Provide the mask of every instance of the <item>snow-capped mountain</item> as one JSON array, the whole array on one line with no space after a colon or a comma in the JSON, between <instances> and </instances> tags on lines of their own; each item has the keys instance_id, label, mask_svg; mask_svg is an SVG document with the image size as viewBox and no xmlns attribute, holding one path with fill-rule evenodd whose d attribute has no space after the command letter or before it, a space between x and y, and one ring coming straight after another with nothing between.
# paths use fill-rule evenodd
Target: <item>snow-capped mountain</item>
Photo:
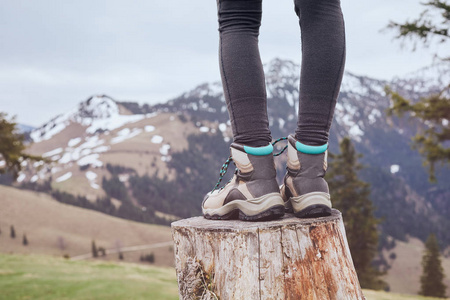
<instances>
[{"instance_id":1,"label":"snow-capped mountain","mask_svg":"<svg viewBox=\"0 0 450 300\"><path fill-rule=\"evenodd\" d=\"M131 115L121 114L119 105L111 98L105 95L91 96L88 100L80 103L77 107L66 113L59 115L31 133L31 137L34 142L38 142L49 139L63 130L73 122L78 123L83 126L87 126L86 133L92 134L99 130L113 130L122 126L125 124L138 121L146 116L140 115Z\"/></svg>"},{"instance_id":2,"label":"snow-capped mountain","mask_svg":"<svg viewBox=\"0 0 450 300\"><path fill-rule=\"evenodd\" d=\"M129 190L127 200L118 199L124 195L112 197L121 202L127 201L145 210L154 209L163 213L184 217L199 213L199 204L204 193L214 186L219 168L228 155L231 132L221 82L202 84L165 103L151 106L128 102L121 102L104 95L91 97L72 110L56 117L31 133L34 143L29 150L34 154L40 154L54 161L52 166L45 168L38 164L29 167L18 179L24 183L51 180L54 187L70 193L84 195L91 199L111 194L104 181L118 175L117 184ZM449 82L450 66L441 64L432 66L390 81L362 76L345 71L330 134L330 152L338 152L338 140L345 136L350 136L355 144L357 151L364 155L360 162L367 166L360 174L372 187L372 199L377 209L377 215L384 218L384 233L403 240L408 234L423 239L433 229L446 244L450 244L449 224L447 216L450 212L450 189L442 178L449 175L449 169L442 170L438 185L430 185L419 154L410 149L409 142L416 129L405 118L387 117L386 112L390 102L384 91L386 85L412 99L418 99L444 87L445 82ZM276 59L265 65L269 118L273 139L294 132L298 107L300 66L292 62ZM281 178L284 169L282 157L277 164ZM422 218L432 221L425 224L418 224L413 221Z\"/></svg>"}]
</instances>

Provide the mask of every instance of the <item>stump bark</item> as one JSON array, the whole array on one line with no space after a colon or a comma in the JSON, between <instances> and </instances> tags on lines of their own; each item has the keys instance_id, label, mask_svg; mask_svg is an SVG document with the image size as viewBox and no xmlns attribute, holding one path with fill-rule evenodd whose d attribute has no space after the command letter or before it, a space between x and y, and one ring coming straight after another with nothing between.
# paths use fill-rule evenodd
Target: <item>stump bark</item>
<instances>
[{"instance_id":1,"label":"stump bark","mask_svg":"<svg viewBox=\"0 0 450 300\"><path fill-rule=\"evenodd\" d=\"M315 299L319 300L330 299L364 299L353 264L347 241L341 213L334 209L331 216L313 219L300 219L288 214L283 219L267 222L255 222L207 220L202 217L196 217L182 220L172 223L172 231L174 242L175 259L180 299L247 299Z\"/></svg>"}]
</instances>

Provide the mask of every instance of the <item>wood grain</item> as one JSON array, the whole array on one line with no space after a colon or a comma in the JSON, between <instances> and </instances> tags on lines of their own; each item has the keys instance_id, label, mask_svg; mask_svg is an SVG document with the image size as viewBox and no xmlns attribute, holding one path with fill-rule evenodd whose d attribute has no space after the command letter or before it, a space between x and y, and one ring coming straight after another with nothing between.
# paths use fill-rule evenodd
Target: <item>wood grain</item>
<instances>
[{"instance_id":1,"label":"wood grain","mask_svg":"<svg viewBox=\"0 0 450 300\"><path fill-rule=\"evenodd\" d=\"M333 209L332 216L313 219L299 219L288 213L284 218L268 222L247 222L236 220L229 221L221 220L207 220L202 217L189 218L172 223L172 233L175 245L174 251L180 299L299 299L315 299L319 300L330 299L364 299L352 261L347 242L342 217L339 211Z\"/></svg>"}]
</instances>

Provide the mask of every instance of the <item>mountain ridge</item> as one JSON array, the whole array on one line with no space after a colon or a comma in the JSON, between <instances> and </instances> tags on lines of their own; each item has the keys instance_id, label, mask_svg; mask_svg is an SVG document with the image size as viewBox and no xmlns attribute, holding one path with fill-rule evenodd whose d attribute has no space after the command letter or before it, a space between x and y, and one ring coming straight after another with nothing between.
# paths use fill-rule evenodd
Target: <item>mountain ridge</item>
<instances>
[{"instance_id":1,"label":"mountain ridge","mask_svg":"<svg viewBox=\"0 0 450 300\"><path fill-rule=\"evenodd\" d=\"M67 182L84 182L75 191L99 196L109 196L101 187L100 178L110 180L118 176L134 204L143 209L153 209L162 200L171 204L159 207L160 212L172 214L172 210L178 210L183 218L198 213L202 195L212 188L222 161L228 156L227 149L232 137L221 82L205 82L166 103L151 105L116 100L106 95L92 96L72 110L56 117L31 133L35 143L30 148L34 154L43 154L56 162L46 172L29 169L30 174L20 177L23 182L32 181L51 180L54 187L64 189ZM407 118L390 117L385 114L390 102L384 91L384 86L389 85L406 97L416 100L438 90L440 82L447 77L448 66L433 66L390 81L361 76L345 71L330 134L330 152L338 152L338 141L345 136L350 136L358 152L364 155L361 161L366 167L359 175L372 186L372 200L377 208L376 216L385 218L383 234L404 240L408 234L424 240L429 232L436 231L445 245L450 244L450 226L445 214L450 208L448 197L450 190L444 180L450 174L448 169L438 170L439 184L430 185L426 171L421 167L422 157L410 148L410 139L417 127L417 122L408 123ZM292 62L275 59L264 66L266 74L269 122L273 138L284 136L295 131L298 104L299 66ZM105 163L122 165L137 170L136 176L131 173L112 174L105 169ZM279 178L284 175L284 159L277 159ZM182 203L178 198L187 197L185 210L174 209ZM156 199L151 201L140 195L147 195ZM430 220L419 224L414 219ZM40 172L47 174L35 177Z\"/></svg>"}]
</instances>

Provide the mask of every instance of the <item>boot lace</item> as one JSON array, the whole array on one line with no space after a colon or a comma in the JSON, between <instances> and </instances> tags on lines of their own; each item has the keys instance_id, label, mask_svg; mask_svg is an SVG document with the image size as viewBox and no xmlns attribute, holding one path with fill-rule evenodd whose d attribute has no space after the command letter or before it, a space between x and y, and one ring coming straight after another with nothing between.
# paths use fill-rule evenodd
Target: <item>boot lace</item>
<instances>
[{"instance_id":1,"label":"boot lace","mask_svg":"<svg viewBox=\"0 0 450 300\"><path fill-rule=\"evenodd\" d=\"M219 173L219 177L218 181L215 186L212 190L211 193L215 191L217 189L222 190L227 184L231 182L232 178L223 186L219 188L220 183L227 172L229 166L231 162L235 163L234 162L232 157L231 154L222 166ZM272 143L272 146L275 146L277 143L282 141L287 140L287 137L283 137L276 140ZM288 146L286 144L281 151L272 155L275 157L280 155L286 150ZM238 169L236 168L234 173L236 174L238 173Z\"/></svg>"}]
</instances>

